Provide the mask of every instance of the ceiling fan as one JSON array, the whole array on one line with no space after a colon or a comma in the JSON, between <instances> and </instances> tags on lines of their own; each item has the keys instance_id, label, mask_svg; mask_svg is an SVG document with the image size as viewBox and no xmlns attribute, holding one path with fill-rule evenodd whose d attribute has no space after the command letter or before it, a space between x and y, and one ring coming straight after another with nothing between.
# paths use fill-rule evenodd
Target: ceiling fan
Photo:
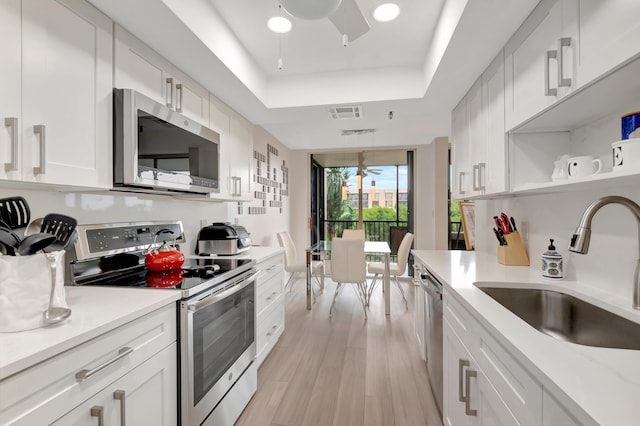
<instances>
[{"instance_id":1,"label":"ceiling fan","mask_svg":"<svg viewBox=\"0 0 640 426\"><path fill-rule=\"evenodd\" d=\"M343 37L343 43L346 47L346 41L353 41L369 31L370 26L360 9L355 0L280 0L282 6L286 12L295 17L307 20L313 20L322 19L328 17L329 19Z\"/></svg>"},{"instance_id":2,"label":"ceiling fan","mask_svg":"<svg viewBox=\"0 0 640 426\"><path fill-rule=\"evenodd\" d=\"M364 176L367 176L369 174L378 175L384 170L377 168L370 168L366 166L363 167L363 172Z\"/></svg>"}]
</instances>

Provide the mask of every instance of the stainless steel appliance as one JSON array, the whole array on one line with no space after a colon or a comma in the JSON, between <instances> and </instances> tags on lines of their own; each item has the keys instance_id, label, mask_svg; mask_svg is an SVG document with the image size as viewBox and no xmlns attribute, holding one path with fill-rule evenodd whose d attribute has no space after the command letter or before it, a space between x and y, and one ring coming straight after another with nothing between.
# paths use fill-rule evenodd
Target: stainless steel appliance
<instances>
[{"instance_id":1,"label":"stainless steel appliance","mask_svg":"<svg viewBox=\"0 0 640 426\"><path fill-rule=\"evenodd\" d=\"M121 190L158 193L184 192L189 193L202 193L219 192L219 148L220 136L216 132L145 96L130 89L114 89L113 95L114 129L114 186Z\"/></svg>"},{"instance_id":2,"label":"stainless steel appliance","mask_svg":"<svg viewBox=\"0 0 640 426\"><path fill-rule=\"evenodd\" d=\"M420 277L420 284L425 291L425 334L426 356L427 367L431 388L442 418L443 406L443 319L442 284L427 270L423 267Z\"/></svg>"},{"instance_id":3,"label":"stainless steel appliance","mask_svg":"<svg viewBox=\"0 0 640 426\"><path fill-rule=\"evenodd\" d=\"M103 285L159 288L181 292L178 317L179 341L180 425L230 425L234 423L257 389L257 371L254 361L256 355L255 334L255 260L223 258L200 258L186 259L182 269L175 271L148 271L144 264L144 253L158 231L168 229L178 235L177 242L184 241L181 222L134 222L130 223L78 225L78 239L70 257L69 267L70 285Z\"/></svg>"},{"instance_id":4,"label":"stainless steel appliance","mask_svg":"<svg viewBox=\"0 0 640 426\"><path fill-rule=\"evenodd\" d=\"M207 255L217 254L218 255L232 255L249 250L252 242L249 234L244 227L227 223L218 222L202 228L199 232L197 237L196 254Z\"/></svg>"}]
</instances>

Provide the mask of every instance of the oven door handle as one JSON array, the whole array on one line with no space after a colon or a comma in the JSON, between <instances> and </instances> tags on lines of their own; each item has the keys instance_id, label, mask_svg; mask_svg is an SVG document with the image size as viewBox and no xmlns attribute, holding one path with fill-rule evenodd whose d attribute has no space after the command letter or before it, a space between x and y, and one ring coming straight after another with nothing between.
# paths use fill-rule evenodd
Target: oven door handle
<instances>
[{"instance_id":1,"label":"oven door handle","mask_svg":"<svg viewBox=\"0 0 640 426\"><path fill-rule=\"evenodd\" d=\"M196 312L231 295L238 292L246 287L252 283L260 272L256 272L245 278L243 278L235 285L216 294L194 302L188 304L188 311Z\"/></svg>"}]
</instances>

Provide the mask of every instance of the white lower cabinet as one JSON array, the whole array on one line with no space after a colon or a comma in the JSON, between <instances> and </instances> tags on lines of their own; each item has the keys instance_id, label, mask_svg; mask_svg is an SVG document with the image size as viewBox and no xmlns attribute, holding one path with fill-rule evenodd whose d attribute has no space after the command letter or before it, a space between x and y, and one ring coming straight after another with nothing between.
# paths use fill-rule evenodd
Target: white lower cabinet
<instances>
[{"instance_id":1,"label":"white lower cabinet","mask_svg":"<svg viewBox=\"0 0 640 426\"><path fill-rule=\"evenodd\" d=\"M0 399L0 425L38 425L55 423L61 425L117 425L121 424L138 425L174 425L177 421L177 336L176 304L166 306L77 346L2 381L2 391Z\"/></svg>"},{"instance_id":2,"label":"white lower cabinet","mask_svg":"<svg viewBox=\"0 0 640 426\"><path fill-rule=\"evenodd\" d=\"M263 260L257 264L259 275L256 280L256 340L257 366L259 367L264 360L271 351L277 342L285 327L284 294L284 261L282 253Z\"/></svg>"},{"instance_id":3,"label":"white lower cabinet","mask_svg":"<svg viewBox=\"0 0 640 426\"><path fill-rule=\"evenodd\" d=\"M172 399L176 401L177 377L177 344L175 342L100 392L52 424L63 426L69 426L93 424L104 425L147 425L170 426L175 424L177 420L177 403L171 403Z\"/></svg>"},{"instance_id":4,"label":"white lower cabinet","mask_svg":"<svg viewBox=\"0 0 640 426\"><path fill-rule=\"evenodd\" d=\"M451 426L478 425L591 425L596 424L580 407L567 398L558 398L553 394L501 344L496 341L491 335L455 297L451 292L445 288L444 302L443 341L444 379L444 423Z\"/></svg>"}]
</instances>

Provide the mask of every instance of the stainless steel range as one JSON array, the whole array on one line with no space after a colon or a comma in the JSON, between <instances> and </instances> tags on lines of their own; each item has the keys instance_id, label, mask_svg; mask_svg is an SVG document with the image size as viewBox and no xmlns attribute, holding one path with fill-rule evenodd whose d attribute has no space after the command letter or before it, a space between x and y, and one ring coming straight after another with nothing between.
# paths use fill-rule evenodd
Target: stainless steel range
<instances>
[{"instance_id":1,"label":"stainless steel range","mask_svg":"<svg viewBox=\"0 0 640 426\"><path fill-rule=\"evenodd\" d=\"M255 337L255 261L246 259L202 258L186 259L182 269L170 271L150 271L145 267L144 254L160 230L171 230L177 243L184 242L183 224L178 221L166 222L136 222L77 226L78 240L68 255L70 261L67 276L71 285L128 286L142 288L159 288L181 292L178 323L179 334L180 408L180 421L182 425L232 425L257 389L257 371L254 360L256 354Z\"/></svg>"}]
</instances>

